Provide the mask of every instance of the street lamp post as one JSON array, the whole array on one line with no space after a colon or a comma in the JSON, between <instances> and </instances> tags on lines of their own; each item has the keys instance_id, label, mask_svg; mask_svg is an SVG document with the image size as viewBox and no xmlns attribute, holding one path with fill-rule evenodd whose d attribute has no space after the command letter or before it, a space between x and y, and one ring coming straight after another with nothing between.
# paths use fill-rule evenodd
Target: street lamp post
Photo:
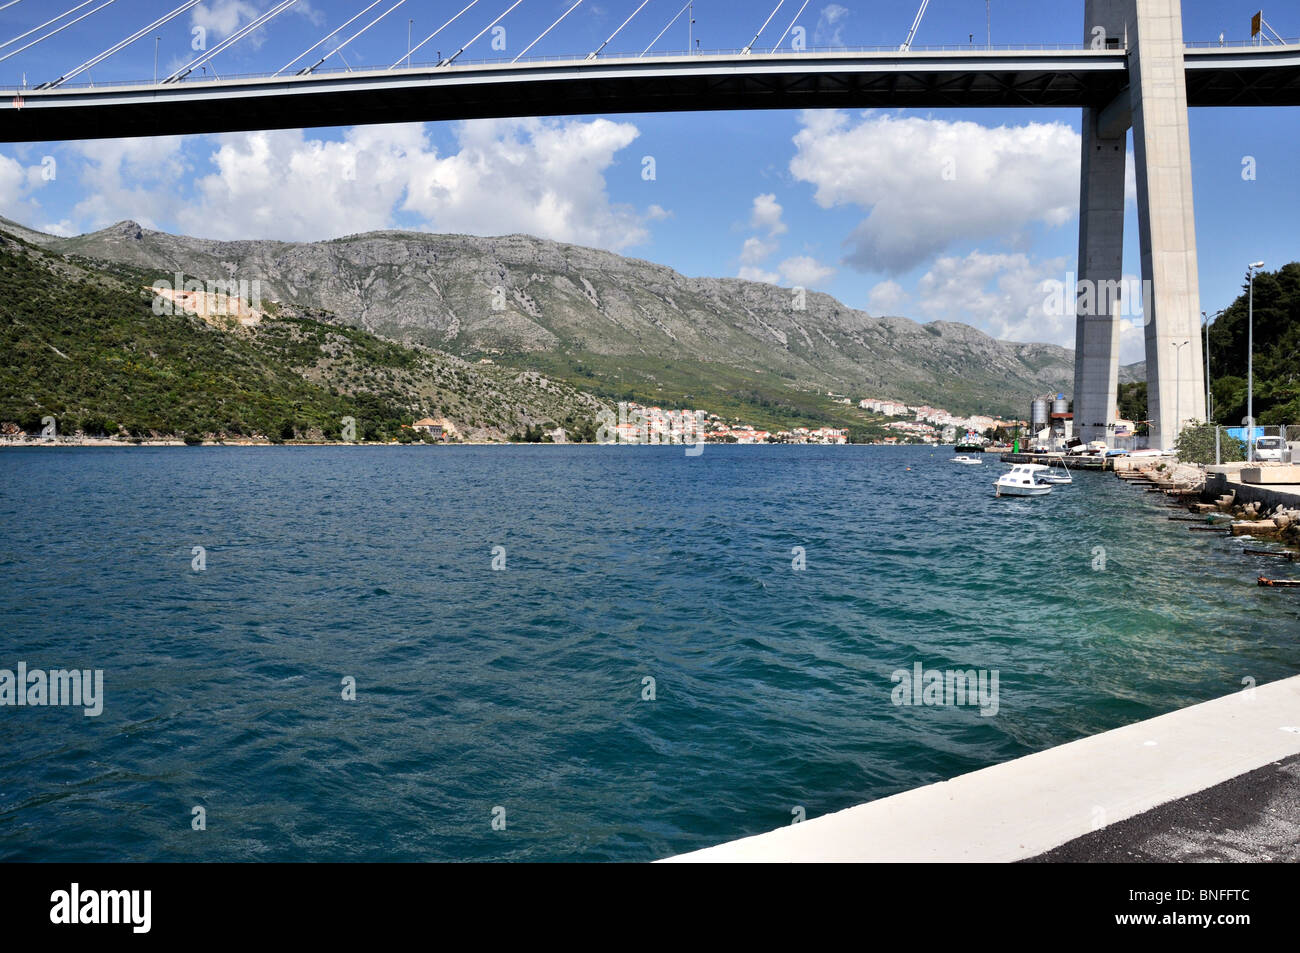
<instances>
[{"instance_id":1,"label":"street lamp post","mask_svg":"<svg viewBox=\"0 0 1300 953\"><path fill-rule=\"evenodd\" d=\"M157 85L158 59L158 47L161 37L156 35L155 40L154 74L154 84Z\"/></svg>"},{"instance_id":2,"label":"street lamp post","mask_svg":"<svg viewBox=\"0 0 1300 953\"><path fill-rule=\"evenodd\" d=\"M1181 433L1182 425L1181 408L1181 347L1190 345L1190 340L1181 342L1170 342L1175 349L1176 354L1175 363L1175 373L1176 391L1175 412L1178 416L1175 425L1176 435Z\"/></svg>"},{"instance_id":3,"label":"street lamp post","mask_svg":"<svg viewBox=\"0 0 1300 953\"><path fill-rule=\"evenodd\" d=\"M1264 261L1248 264L1249 292L1248 317L1248 394L1247 417L1249 422L1248 439L1248 461L1253 463L1255 455L1255 422L1253 414L1253 283L1256 270L1264 266Z\"/></svg>"},{"instance_id":4,"label":"street lamp post","mask_svg":"<svg viewBox=\"0 0 1300 953\"><path fill-rule=\"evenodd\" d=\"M408 69L410 68L411 46L411 32L413 24L413 19L408 19L408 44L407 65Z\"/></svg>"},{"instance_id":5,"label":"street lamp post","mask_svg":"<svg viewBox=\"0 0 1300 953\"><path fill-rule=\"evenodd\" d=\"M1212 420L1212 397L1210 363L1209 336L1210 324L1224 313L1222 309L1211 316L1202 311L1205 333L1205 375L1206 397L1206 410L1205 420L1208 425Z\"/></svg>"}]
</instances>

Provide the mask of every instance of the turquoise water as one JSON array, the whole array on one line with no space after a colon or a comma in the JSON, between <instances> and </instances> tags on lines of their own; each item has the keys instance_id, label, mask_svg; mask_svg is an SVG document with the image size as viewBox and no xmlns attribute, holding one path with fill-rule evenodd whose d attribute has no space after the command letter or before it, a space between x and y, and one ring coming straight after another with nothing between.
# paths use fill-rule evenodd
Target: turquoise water
<instances>
[{"instance_id":1,"label":"turquoise water","mask_svg":"<svg viewBox=\"0 0 1300 953\"><path fill-rule=\"evenodd\" d=\"M1241 555L1242 541L1186 531L1159 497L1092 473L1040 500L994 499L991 482L1002 466L958 467L945 449L848 447L709 447L696 459L667 447L164 448L0 452L1 667L103 669L104 713L92 719L73 707L0 707L0 860L650 860L784 825L799 806L810 818L1214 697L1300 672L1300 596L1254 586L1261 564ZM999 672L998 714L987 718L970 706L895 706L891 673L914 665ZM207 830L191 829L193 807L205 808ZM206 569L192 570L193 546L205 547ZM342 699L344 677L356 679L356 700ZM793 548L804 547L806 570L792 569ZM505 547L505 569L492 570L495 546ZM505 830L493 830L494 808L504 808Z\"/></svg>"}]
</instances>

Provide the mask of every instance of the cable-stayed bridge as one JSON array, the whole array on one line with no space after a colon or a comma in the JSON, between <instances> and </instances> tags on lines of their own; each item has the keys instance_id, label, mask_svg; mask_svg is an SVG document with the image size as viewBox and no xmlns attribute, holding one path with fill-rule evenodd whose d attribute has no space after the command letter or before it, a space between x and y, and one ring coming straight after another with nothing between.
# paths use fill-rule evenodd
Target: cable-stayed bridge
<instances>
[{"instance_id":1,"label":"cable-stayed bridge","mask_svg":"<svg viewBox=\"0 0 1300 953\"><path fill-rule=\"evenodd\" d=\"M1070 47L992 47L925 48L913 45L930 0L923 0L904 42L899 47L866 49L807 49L789 39L810 0L777 0L747 45L724 51L665 51L669 29L694 26L695 0L628 0L626 17L599 47L567 57L529 57L542 39L563 43L565 27L585 0L574 0L515 55L473 61L525 0L450 0L439 27L393 54L390 62L372 67L352 66L344 57L350 46L402 7L408 0L357 0L359 10L271 74L216 76L217 57L251 38L273 42L276 20L299 0L280 0L167 74L138 82L91 83L92 71L192 11L200 0L185 0L82 62L25 87L0 88L0 141L45 141L478 118L734 109L956 107L1107 107L1130 85L1127 23L1116 34L1093 26L1085 43ZM1183 49L1188 106L1300 105L1300 43L1265 34L1267 45L1192 44ZM77 0L69 9L0 44L0 63L33 48L54 62L59 35L93 29L95 14L119 0ZM636 53L612 53L638 17L652 28L667 19L653 40ZM462 43L446 57L438 46ZM6 0L5 8L38 0Z\"/></svg>"},{"instance_id":2,"label":"cable-stayed bridge","mask_svg":"<svg viewBox=\"0 0 1300 953\"><path fill-rule=\"evenodd\" d=\"M831 51L749 54L737 52L649 56L417 64L410 67L317 71L300 75L257 75L163 83L61 85L51 89L0 89L0 142L45 141L479 118L736 109L952 107L1105 107L1129 86L1129 70L1125 51L1053 49ZM1188 106L1300 106L1300 43L1286 47L1188 48L1185 52Z\"/></svg>"},{"instance_id":3,"label":"cable-stayed bridge","mask_svg":"<svg viewBox=\"0 0 1300 953\"><path fill-rule=\"evenodd\" d=\"M1137 177L1152 446L1170 447L1182 427L1205 414L1188 107L1300 106L1300 40L1286 40L1257 14L1251 45L1185 42L1179 0L1083 0L1084 43L1069 48L993 47L920 48L913 44L929 0L923 0L905 42L890 49L795 49L784 44L810 0L802 0L782 34L779 0L749 43L733 51L667 53L655 47L676 22L694 23L692 0L687 0L644 50L621 55L606 52L652 0L628 0L629 15L598 48L567 57L529 58L535 45L559 29L584 0L575 0L516 56L476 61L464 55L512 14L525 0L451 0L446 22L384 66L351 68L342 51L408 0L375 0L272 74L207 77L216 57L249 36L263 32L298 0L281 0L165 76L135 82L89 83L90 71L194 8L200 0L187 0L85 61L30 86L0 88L0 142L31 142L478 118L738 109L954 107L1070 107L1083 109L1075 392L1076 433L1101 440L1114 432L1128 130L1132 128ZM0 45L0 63L56 37L118 0L80 0L66 11ZM455 35L465 38L450 56L427 54ZM1 9L39 0L0 0ZM653 4L671 13L677 0Z\"/></svg>"}]
</instances>

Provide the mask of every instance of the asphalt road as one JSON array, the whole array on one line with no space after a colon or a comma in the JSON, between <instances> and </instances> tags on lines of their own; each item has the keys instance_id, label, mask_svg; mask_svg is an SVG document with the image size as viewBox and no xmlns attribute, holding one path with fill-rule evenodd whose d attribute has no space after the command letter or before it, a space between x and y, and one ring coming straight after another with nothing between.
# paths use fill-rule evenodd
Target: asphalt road
<instances>
[{"instance_id":1,"label":"asphalt road","mask_svg":"<svg viewBox=\"0 0 1300 953\"><path fill-rule=\"evenodd\" d=\"M1023 862L1300 862L1300 756L1295 756L1263 767L1190 796L1172 802L1078 838Z\"/></svg>"}]
</instances>

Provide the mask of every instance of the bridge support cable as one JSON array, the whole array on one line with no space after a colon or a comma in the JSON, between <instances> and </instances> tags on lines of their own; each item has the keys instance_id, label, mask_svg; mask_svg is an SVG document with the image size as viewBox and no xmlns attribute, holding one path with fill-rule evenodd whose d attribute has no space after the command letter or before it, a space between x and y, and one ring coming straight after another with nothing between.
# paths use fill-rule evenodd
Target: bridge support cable
<instances>
[{"instance_id":1,"label":"bridge support cable","mask_svg":"<svg viewBox=\"0 0 1300 953\"><path fill-rule=\"evenodd\" d=\"M298 0L282 0L282 2L248 23L199 57L184 66L163 80L164 84L177 82L184 79L195 69L209 61L295 4Z\"/></svg>"},{"instance_id":2,"label":"bridge support cable","mask_svg":"<svg viewBox=\"0 0 1300 953\"><path fill-rule=\"evenodd\" d=\"M394 69L397 65L405 60L409 63L410 56L416 51L433 39L456 20L480 1L478 0L471 0L471 2L456 14L444 23L418 44L417 44L402 57L388 68L390 70Z\"/></svg>"},{"instance_id":3,"label":"bridge support cable","mask_svg":"<svg viewBox=\"0 0 1300 953\"><path fill-rule=\"evenodd\" d=\"M599 54L635 17L647 4L650 0L644 0L633 12L610 36L598 49L588 54L585 60L593 60L597 58Z\"/></svg>"},{"instance_id":4,"label":"bridge support cable","mask_svg":"<svg viewBox=\"0 0 1300 953\"><path fill-rule=\"evenodd\" d=\"M114 0L106 0L95 8L43 35L21 47L10 52L0 57L0 62L20 53L83 20L116 1ZM54 19L56 20L67 15L66 13Z\"/></svg>"},{"instance_id":5,"label":"bridge support cable","mask_svg":"<svg viewBox=\"0 0 1300 953\"><path fill-rule=\"evenodd\" d=\"M450 66L467 49L480 38L494 27L521 3L523 0L515 0L515 2L487 26L477 34L454 54L440 62L437 66Z\"/></svg>"},{"instance_id":6,"label":"bridge support cable","mask_svg":"<svg viewBox=\"0 0 1300 953\"><path fill-rule=\"evenodd\" d=\"M0 5L0 12L16 4L22 0L9 0L9 2L4 3Z\"/></svg>"},{"instance_id":7,"label":"bridge support cable","mask_svg":"<svg viewBox=\"0 0 1300 953\"><path fill-rule=\"evenodd\" d=\"M339 52L353 40L360 36L388 15L406 2L406 0L397 0L396 3L358 31L349 37L315 63L298 71L296 75L302 75L312 73L331 56ZM375 6L372 2L371 7ZM371 9L367 6L366 10Z\"/></svg>"},{"instance_id":8,"label":"bridge support cable","mask_svg":"<svg viewBox=\"0 0 1300 953\"><path fill-rule=\"evenodd\" d=\"M82 3L52 18L20 35L6 41L0 44L0 50L19 41L60 20L95 2L95 0L86 0ZM11 0L10 6L20 0ZM4 6L0 6L0 10L6 9Z\"/></svg>"},{"instance_id":9,"label":"bridge support cable","mask_svg":"<svg viewBox=\"0 0 1300 953\"><path fill-rule=\"evenodd\" d=\"M803 4L790 23L786 30L770 52L774 53L779 50L786 37L793 28L811 0L804 0Z\"/></svg>"},{"instance_id":10,"label":"bridge support cable","mask_svg":"<svg viewBox=\"0 0 1300 953\"><path fill-rule=\"evenodd\" d=\"M693 0L689 0L651 42L640 55L642 58L658 41L692 5Z\"/></svg>"},{"instance_id":11,"label":"bridge support cable","mask_svg":"<svg viewBox=\"0 0 1300 953\"><path fill-rule=\"evenodd\" d=\"M900 47L900 51L905 52L910 51L911 46L920 24L927 8L929 0L922 0L920 7L904 42Z\"/></svg>"},{"instance_id":12,"label":"bridge support cable","mask_svg":"<svg viewBox=\"0 0 1300 953\"><path fill-rule=\"evenodd\" d=\"M749 44L742 50L741 55L749 55L753 46L757 41L775 16L784 2L784 0L779 0L776 7L773 10Z\"/></svg>"},{"instance_id":13,"label":"bridge support cable","mask_svg":"<svg viewBox=\"0 0 1300 953\"><path fill-rule=\"evenodd\" d=\"M1277 44L1286 45L1287 41L1264 19L1261 12L1260 19L1261 26L1266 29L1275 38ZM1263 40L1267 40L1271 45L1274 44L1274 40L1269 38L1268 34L1261 30L1260 35Z\"/></svg>"},{"instance_id":14,"label":"bridge support cable","mask_svg":"<svg viewBox=\"0 0 1300 953\"><path fill-rule=\"evenodd\" d=\"M555 22L540 34L519 54L510 62L515 63L521 58L539 42L543 38L557 26L574 10L584 1L582 0L576 0Z\"/></svg>"},{"instance_id":15,"label":"bridge support cable","mask_svg":"<svg viewBox=\"0 0 1300 953\"><path fill-rule=\"evenodd\" d=\"M384 0L374 0L369 5L340 26L305 50L278 70L273 75L278 75L299 61L309 53L321 46L371 9Z\"/></svg>"},{"instance_id":16,"label":"bridge support cable","mask_svg":"<svg viewBox=\"0 0 1300 953\"><path fill-rule=\"evenodd\" d=\"M100 62L134 43L157 28L197 5L202 0L185 0L187 1L158 19L64 74L57 80L44 84L44 88L55 88L83 72L92 68Z\"/></svg>"}]
</instances>

